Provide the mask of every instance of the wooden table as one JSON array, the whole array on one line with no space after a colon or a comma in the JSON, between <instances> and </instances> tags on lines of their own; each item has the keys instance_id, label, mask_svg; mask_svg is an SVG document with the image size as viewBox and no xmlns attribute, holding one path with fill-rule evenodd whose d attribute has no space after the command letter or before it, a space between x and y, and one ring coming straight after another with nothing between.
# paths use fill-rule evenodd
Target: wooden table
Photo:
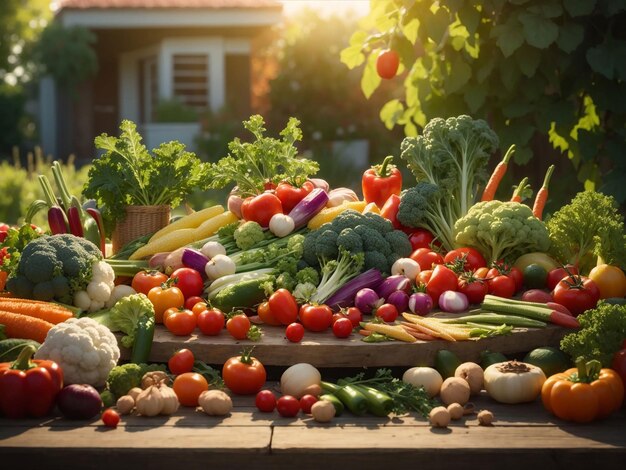
<instances>
[{"instance_id":1,"label":"wooden table","mask_svg":"<svg viewBox=\"0 0 626 470\"><path fill-rule=\"evenodd\" d=\"M252 397L235 397L233 413L223 419L213 418L188 408L182 409L171 417L144 418L137 416L124 417L118 429L105 428L98 419L88 423L52 418L36 420L0 420L0 460L2 468L39 469L89 469L156 468L207 469L228 468L309 469L326 467L351 469L418 468L426 470L475 468L498 469L612 469L626 469L626 413L625 409L603 421L585 425L568 424L551 417L538 402L515 406L498 404L482 395L475 400L478 409L490 409L498 419L492 427L478 426L475 415L456 422L447 429L431 429L426 420L414 414L387 418L355 417L347 413L328 424L315 423L310 417L282 418L276 413L266 414L255 411Z\"/></svg>"}]
</instances>

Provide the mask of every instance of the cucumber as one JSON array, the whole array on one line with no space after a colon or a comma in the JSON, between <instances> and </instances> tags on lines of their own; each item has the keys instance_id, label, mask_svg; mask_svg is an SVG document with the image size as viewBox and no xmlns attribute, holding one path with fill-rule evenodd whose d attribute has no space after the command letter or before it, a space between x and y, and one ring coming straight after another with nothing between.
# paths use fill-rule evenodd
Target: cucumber
<instances>
[{"instance_id":1,"label":"cucumber","mask_svg":"<svg viewBox=\"0 0 626 470\"><path fill-rule=\"evenodd\" d=\"M16 360L20 352L24 346L28 345L32 345L38 349L41 345L37 341L26 339L21 339L9 338L11 339L0 340L0 362L10 362Z\"/></svg>"},{"instance_id":2,"label":"cucumber","mask_svg":"<svg viewBox=\"0 0 626 470\"><path fill-rule=\"evenodd\" d=\"M493 364L507 361L508 359L502 353L498 352L494 352L487 350L480 352L480 366L484 369Z\"/></svg>"},{"instance_id":3,"label":"cucumber","mask_svg":"<svg viewBox=\"0 0 626 470\"><path fill-rule=\"evenodd\" d=\"M614 305L626 305L626 298L614 297L610 298L603 299L603 301L609 304Z\"/></svg>"},{"instance_id":4,"label":"cucumber","mask_svg":"<svg viewBox=\"0 0 626 470\"><path fill-rule=\"evenodd\" d=\"M441 375L444 380L449 377L453 377L457 367L461 364L460 359L452 352L448 350L442 349L437 352L435 359L435 368Z\"/></svg>"}]
</instances>

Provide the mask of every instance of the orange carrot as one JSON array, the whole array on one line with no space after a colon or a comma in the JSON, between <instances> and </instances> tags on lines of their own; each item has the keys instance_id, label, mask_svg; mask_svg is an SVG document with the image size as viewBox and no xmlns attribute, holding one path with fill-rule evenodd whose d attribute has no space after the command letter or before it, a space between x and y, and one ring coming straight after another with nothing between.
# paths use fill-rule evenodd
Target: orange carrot
<instances>
[{"instance_id":1,"label":"orange carrot","mask_svg":"<svg viewBox=\"0 0 626 470\"><path fill-rule=\"evenodd\" d=\"M433 336L424 333L420 331L412 326L408 325L413 325L405 322L402 322L402 326L407 332L408 333L414 337L419 340L425 341L429 341L436 340L437 338Z\"/></svg>"},{"instance_id":2,"label":"orange carrot","mask_svg":"<svg viewBox=\"0 0 626 470\"><path fill-rule=\"evenodd\" d=\"M545 176L543 184L539 191L537 193L533 207L533 215L540 220L542 219L542 215L545 205L547 201L548 193L548 187L551 176L554 170L554 165L551 165L548 169Z\"/></svg>"},{"instance_id":3,"label":"orange carrot","mask_svg":"<svg viewBox=\"0 0 626 470\"><path fill-rule=\"evenodd\" d=\"M0 310L7 312L17 313L41 319L53 324L57 324L67 320L75 315L70 310L60 305L49 302L39 301L35 301L28 299L13 298L9 299L4 299L0 298Z\"/></svg>"},{"instance_id":4,"label":"orange carrot","mask_svg":"<svg viewBox=\"0 0 626 470\"><path fill-rule=\"evenodd\" d=\"M14 338L31 339L43 343L49 330L54 326L53 324L41 319L17 313L7 312L0 310L0 324L4 325L7 337Z\"/></svg>"},{"instance_id":5,"label":"orange carrot","mask_svg":"<svg viewBox=\"0 0 626 470\"><path fill-rule=\"evenodd\" d=\"M481 201L492 201L494 198L499 185L508 167L508 163L510 159L513 155L515 150L515 145L511 145L505 154L502 160L495 168L482 194Z\"/></svg>"},{"instance_id":6,"label":"orange carrot","mask_svg":"<svg viewBox=\"0 0 626 470\"><path fill-rule=\"evenodd\" d=\"M528 183L528 177L524 177L514 191L512 197L510 201L515 202L521 203L523 198L530 190Z\"/></svg>"},{"instance_id":7,"label":"orange carrot","mask_svg":"<svg viewBox=\"0 0 626 470\"><path fill-rule=\"evenodd\" d=\"M372 332L364 329L360 329L359 332L360 335L365 336L369 336L373 333Z\"/></svg>"}]
</instances>

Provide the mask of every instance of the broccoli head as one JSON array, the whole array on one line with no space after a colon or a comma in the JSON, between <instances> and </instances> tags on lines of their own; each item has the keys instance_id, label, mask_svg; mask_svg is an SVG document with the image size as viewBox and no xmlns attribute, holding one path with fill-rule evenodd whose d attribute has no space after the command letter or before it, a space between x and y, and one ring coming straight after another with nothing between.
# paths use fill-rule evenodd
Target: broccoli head
<instances>
[{"instance_id":1,"label":"broccoli head","mask_svg":"<svg viewBox=\"0 0 626 470\"><path fill-rule=\"evenodd\" d=\"M385 234L384 237L389 244L391 248L392 253L398 255L399 259L400 258L408 257L412 252L412 246L407 235L403 231L399 230L394 230Z\"/></svg>"},{"instance_id":2,"label":"broccoli head","mask_svg":"<svg viewBox=\"0 0 626 470\"><path fill-rule=\"evenodd\" d=\"M233 236L238 247L242 250L247 250L265 239L265 233L262 227L257 222L251 221L247 221L240 225L234 232Z\"/></svg>"},{"instance_id":3,"label":"broccoli head","mask_svg":"<svg viewBox=\"0 0 626 470\"><path fill-rule=\"evenodd\" d=\"M314 248L318 258L333 259L337 257L339 253L337 245L338 233L330 229L327 229L322 231L320 235L316 239Z\"/></svg>"},{"instance_id":4,"label":"broccoli head","mask_svg":"<svg viewBox=\"0 0 626 470\"><path fill-rule=\"evenodd\" d=\"M349 209L342 212L337 216L333 220L330 225L332 230L340 233L343 229L348 228L353 228L358 225L362 223L364 219L364 215L352 209Z\"/></svg>"},{"instance_id":5,"label":"broccoli head","mask_svg":"<svg viewBox=\"0 0 626 470\"><path fill-rule=\"evenodd\" d=\"M276 277L275 284L276 289L284 288L292 292L297 283L295 277L291 274L287 272L284 272Z\"/></svg>"},{"instance_id":6,"label":"broccoli head","mask_svg":"<svg viewBox=\"0 0 626 470\"><path fill-rule=\"evenodd\" d=\"M319 284L319 280L320 281L318 272L312 267L306 267L301 269L297 272L295 276L297 283L301 284L304 283L310 283L315 285Z\"/></svg>"},{"instance_id":7,"label":"broccoli head","mask_svg":"<svg viewBox=\"0 0 626 470\"><path fill-rule=\"evenodd\" d=\"M390 272L390 265L386 256L380 252L372 251L366 251L364 254L364 266L365 270L374 268L379 270L382 272Z\"/></svg>"},{"instance_id":8,"label":"broccoli head","mask_svg":"<svg viewBox=\"0 0 626 470\"><path fill-rule=\"evenodd\" d=\"M480 251L487 261L492 262L502 260L514 260L522 254L530 252L546 252L551 244L545 224L534 216L531 209L526 205L515 202L505 202L494 200L475 204L468 212L466 216L459 219L455 225L456 239L458 246L472 247Z\"/></svg>"},{"instance_id":9,"label":"broccoli head","mask_svg":"<svg viewBox=\"0 0 626 470\"><path fill-rule=\"evenodd\" d=\"M140 386L142 377L148 372L159 371L166 371L165 365L155 364L143 364L127 363L127 364L115 366L110 372L107 381L107 389L118 398L127 394L130 389Z\"/></svg>"},{"instance_id":10,"label":"broccoli head","mask_svg":"<svg viewBox=\"0 0 626 470\"><path fill-rule=\"evenodd\" d=\"M155 311L152 303L145 294L138 293L119 299L111 309L110 314L112 322L121 331L126 335L122 337L121 342L124 347L131 348L134 343L136 333L141 316L155 317Z\"/></svg>"},{"instance_id":11,"label":"broccoli head","mask_svg":"<svg viewBox=\"0 0 626 470\"><path fill-rule=\"evenodd\" d=\"M363 241L358 233L354 229L350 228L344 228L339 234L337 238L337 246L353 253L363 252Z\"/></svg>"}]
</instances>

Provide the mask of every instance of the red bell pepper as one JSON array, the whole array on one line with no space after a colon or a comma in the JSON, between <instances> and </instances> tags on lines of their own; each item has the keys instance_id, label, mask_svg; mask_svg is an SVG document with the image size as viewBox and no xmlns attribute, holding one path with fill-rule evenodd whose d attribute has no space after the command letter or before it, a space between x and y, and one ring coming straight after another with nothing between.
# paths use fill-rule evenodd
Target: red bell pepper
<instances>
[{"instance_id":1,"label":"red bell pepper","mask_svg":"<svg viewBox=\"0 0 626 470\"><path fill-rule=\"evenodd\" d=\"M402 176L400 171L390 162L394 159L391 155L386 157L380 165L376 165L365 171L362 177L362 190L364 198L367 203L373 202L381 209L391 195L399 195L402 187Z\"/></svg>"},{"instance_id":2,"label":"red bell pepper","mask_svg":"<svg viewBox=\"0 0 626 470\"><path fill-rule=\"evenodd\" d=\"M49 414L54 406L57 395L63 386L63 373L59 365L52 361L46 360L30 360L36 349L31 345L27 345L22 350L18 358L13 363L0 363L0 413L8 418L41 417Z\"/></svg>"},{"instance_id":3,"label":"red bell pepper","mask_svg":"<svg viewBox=\"0 0 626 470\"><path fill-rule=\"evenodd\" d=\"M380 211L380 215L390 221L395 229L401 230L405 227L397 220L397 215L401 199L399 195L394 194L389 197L383 205Z\"/></svg>"}]
</instances>

